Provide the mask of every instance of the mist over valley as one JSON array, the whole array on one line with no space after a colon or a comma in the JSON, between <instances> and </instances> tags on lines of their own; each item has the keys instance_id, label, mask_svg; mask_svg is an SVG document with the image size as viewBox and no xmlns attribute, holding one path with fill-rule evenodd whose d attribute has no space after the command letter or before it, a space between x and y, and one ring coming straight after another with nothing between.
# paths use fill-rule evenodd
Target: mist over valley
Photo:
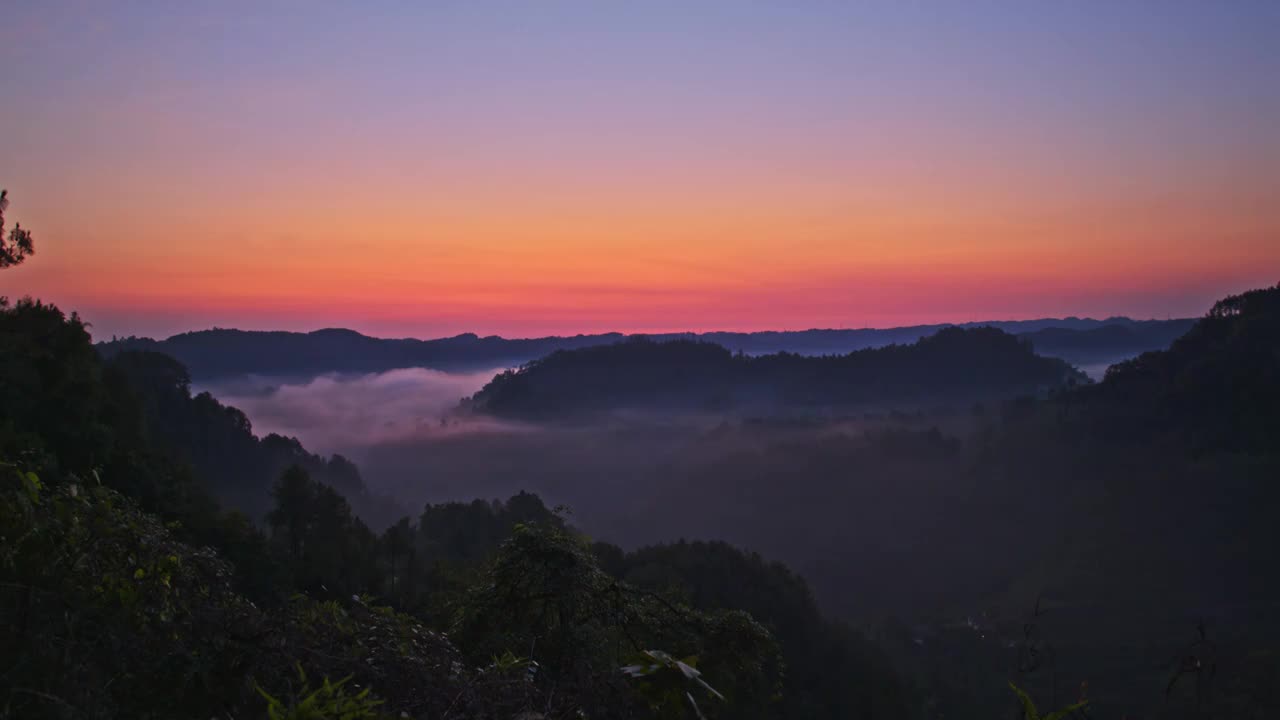
<instances>
[{"instance_id":1,"label":"mist over valley","mask_svg":"<svg viewBox=\"0 0 1280 720\"><path fill-rule=\"evenodd\" d=\"M556 351L518 367L458 373L411 367L371 373L330 373L290 379L229 375L195 385L245 412L257 432L297 437L307 449L349 457L359 468L367 494L404 511L531 493L566 510L568 521L592 539L631 552L677 540L724 542L789 566L808 582L822 611L866 629L907 669L958 642L981 655L1018 641L1028 607L1053 607L1062 648L1083 644L1061 660L1064 671L1084 671L1116 633L1151 642L1138 666L1178 651L1169 631L1191 615L1213 616L1221 641L1234 642L1263 626L1238 614L1239 587L1270 587L1241 557L1233 560L1213 549L1234 533L1268 532L1264 518L1236 514L1234 529L1203 523L1193 494L1211 468L1174 462L1156 450L1162 441L1104 439L1089 428L1111 422L1110 388L1139 387L1125 377L1162 362L1160 349L1135 361L1119 355L1115 378L1100 383L1061 360L1038 356L1031 339L993 330L945 328L912 344L859 350L846 355L736 355L708 342L632 338ZM1152 561L1170 557L1215 558L1221 591L1188 580L1179 566ZM1239 492L1250 493L1265 465L1235 469ZM1099 357L1099 342L1042 329L1059 344L1093 345L1091 359ZM1152 482L1159 482L1166 511L1147 520ZM1147 464L1140 472L1104 460L1113 451ZM1118 577L1112 567L1146 564L1148 573ZM377 528L396 514L382 510L365 518ZM1125 691L1098 689L1099 695L1123 704ZM1167 611L1151 612L1150 594L1159 594ZM1146 676L1126 663L1128 682ZM1199 352L1188 339L1177 357Z\"/></svg>"}]
</instances>

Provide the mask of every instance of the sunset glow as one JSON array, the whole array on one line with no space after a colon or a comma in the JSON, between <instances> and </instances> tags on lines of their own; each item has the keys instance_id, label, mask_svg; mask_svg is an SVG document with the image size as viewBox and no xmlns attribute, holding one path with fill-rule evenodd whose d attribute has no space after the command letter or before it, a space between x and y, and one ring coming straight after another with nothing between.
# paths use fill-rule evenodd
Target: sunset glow
<instances>
[{"instance_id":1,"label":"sunset glow","mask_svg":"<svg viewBox=\"0 0 1280 720\"><path fill-rule=\"evenodd\" d=\"M5 11L0 47L6 69L0 80L0 184L12 193L12 218L37 231L36 259L5 274L0 294L37 296L80 311L98 336L167 334L212 326L303 330L342 325L375 335L428 337L467 332L521 336L576 332L850 327L1066 315L1198 316L1217 296L1280 280L1280 4L1239 3L1220 13L1212 3L1028 4L862 4L687 4L676 3L426 3L411 18L373 6L214 5L202 10L31 4Z\"/></svg>"}]
</instances>

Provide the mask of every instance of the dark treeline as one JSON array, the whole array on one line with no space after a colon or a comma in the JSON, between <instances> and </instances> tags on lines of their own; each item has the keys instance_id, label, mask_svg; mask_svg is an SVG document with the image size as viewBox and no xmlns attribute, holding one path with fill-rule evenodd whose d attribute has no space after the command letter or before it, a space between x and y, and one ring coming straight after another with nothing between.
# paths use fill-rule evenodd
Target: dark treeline
<instances>
[{"instance_id":1,"label":"dark treeline","mask_svg":"<svg viewBox=\"0 0 1280 720\"><path fill-rule=\"evenodd\" d=\"M862 350L839 356L806 356L784 353L760 356L734 354L720 345L686 340L654 342L644 338L574 350L562 350L496 377L466 403L471 410L495 415L546 418L575 413L634 408L721 411L734 408L829 407L883 403L904 404L1032 393L1087 380L1082 374L1060 359L1037 356L1029 344L996 328L947 328L911 344Z\"/></svg>"},{"instance_id":2,"label":"dark treeline","mask_svg":"<svg viewBox=\"0 0 1280 720\"><path fill-rule=\"evenodd\" d=\"M518 339L468 334L430 340L374 338L346 329L326 329L308 333L214 329L179 334L163 340L133 337L114 339L98 344L104 356L131 350L159 351L180 361L198 381L248 374L302 376L333 372L366 373L409 367L424 367L445 370L489 369L523 364L558 350L616 343L632 337L618 333ZM1074 364L1109 361L1164 347L1189 326L1191 320L1137 321L1121 317L1099 320L1072 318L964 323L958 327L994 327L1030 338L1040 354L1063 358ZM840 354L893 344L909 344L953 325L935 324L881 329L817 329L798 331L670 333L647 336L654 341L692 340L719 344L737 353L764 354L787 352L808 355Z\"/></svg>"},{"instance_id":3,"label":"dark treeline","mask_svg":"<svg viewBox=\"0 0 1280 720\"><path fill-rule=\"evenodd\" d=\"M1 717L216 717L542 717L906 717L915 703L884 658L863 636L821 617L805 584L787 570L726 546L678 545L632 553L584 538L534 495L518 494L509 500L435 505L375 533L352 509L343 491L362 493L358 473L342 459L321 460L287 439L254 438L244 415L206 396L191 397L182 365L156 354L124 353L104 362L94 350L83 323L46 304L26 300L0 305L0 537ZM249 515L222 509L217 498L249 501ZM259 496L270 497L263 517L253 509Z\"/></svg>"}]
</instances>

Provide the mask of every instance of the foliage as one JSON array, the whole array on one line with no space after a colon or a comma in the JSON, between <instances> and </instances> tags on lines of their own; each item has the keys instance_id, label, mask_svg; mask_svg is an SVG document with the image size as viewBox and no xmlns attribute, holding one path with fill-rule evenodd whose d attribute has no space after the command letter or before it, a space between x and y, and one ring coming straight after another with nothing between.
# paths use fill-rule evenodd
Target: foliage
<instances>
[{"instance_id":1,"label":"foliage","mask_svg":"<svg viewBox=\"0 0 1280 720\"><path fill-rule=\"evenodd\" d=\"M0 450L10 457L24 457L35 464L37 470L55 470L83 474L109 461L113 452L113 423L117 413L100 363L91 346L85 324L73 313L69 318L54 306L23 298L14 303L0 297ZM72 418L66 417L69 410L75 411Z\"/></svg>"},{"instance_id":2,"label":"foliage","mask_svg":"<svg viewBox=\"0 0 1280 720\"><path fill-rule=\"evenodd\" d=\"M519 524L536 524L564 528L564 521L535 495L521 492L504 501L473 501L469 503L452 502L426 505L414 524L406 520L384 533L383 546L389 554L387 561L394 563L397 553L404 558L399 587L404 606L413 608L424 616L445 623L450 622L450 603L483 578L485 565Z\"/></svg>"},{"instance_id":3,"label":"foliage","mask_svg":"<svg viewBox=\"0 0 1280 720\"><path fill-rule=\"evenodd\" d=\"M306 712L337 709L363 712L372 708L374 690L392 715L476 717L549 706L524 675L470 669L448 638L409 616L361 597L320 602L300 593L277 609L263 610L234 591L232 568L209 548L195 548L175 540L172 530L113 490L90 482L47 486L28 471L5 463L0 506L0 646L5 649L0 688L0 717L147 718L251 716L261 711L264 692L287 717L309 717ZM299 663L312 676L349 679L302 690L287 671ZM316 717L348 717L340 712Z\"/></svg>"},{"instance_id":4,"label":"foliage","mask_svg":"<svg viewBox=\"0 0 1280 720\"><path fill-rule=\"evenodd\" d=\"M724 696L705 682L696 667L698 658L691 656L677 660L666 652L658 650L646 650L639 654L632 664L621 669L624 674L635 680L641 694L652 709L659 710L679 705L683 700L687 700L692 711L700 720L705 718L693 694L692 689L703 691L713 699L723 701Z\"/></svg>"},{"instance_id":5,"label":"foliage","mask_svg":"<svg viewBox=\"0 0 1280 720\"><path fill-rule=\"evenodd\" d=\"M0 618L0 646L6 647L2 706L12 716L95 717L165 717L171 709L168 691L194 707L215 707L236 690L242 676L236 668L244 659L241 638L228 628L252 629L257 611L231 589L231 568L211 551L195 549L174 541L168 529L117 493L95 482L65 482L46 489L30 471L4 464L0 506ZM153 692L156 686L167 688L166 694Z\"/></svg>"},{"instance_id":6,"label":"foliage","mask_svg":"<svg viewBox=\"0 0 1280 720\"><path fill-rule=\"evenodd\" d=\"M285 471L272 490L277 503L267 518L273 540L292 577L292 586L319 595L347 597L355 593L381 589L381 579L376 557L375 536L359 518L355 517L345 498L329 486L312 481L306 471L298 465Z\"/></svg>"},{"instance_id":7,"label":"foliage","mask_svg":"<svg viewBox=\"0 0 1280 720\"><path fill-rule=\"evenodd\" d=\"M770 716L770 695L780 672L776 643L765 629L743 613L728 611L702 612L660 595L619 582L601 570L585 541L562 528L519 524L511 538L503 544L484 580L458 603L453 634L473 653L499 654L516 647L538 662L537 682L553 686L573 688L587 711L631 703L620 669L629 658L659 646L679 657L696 656L704 659L702 671L723 692L727 702L710 715L743 718ZM678 706L682 713L687 701L681 696ZM674 712L669 705L659 708L663 712Z\"/></svg>"},{"instance_id":8,"label":"foliage","mask_svg":"<svg viewBox=\"0 0 1280 720\"><path fill-rule=\"evenodd\" d=\"M645 547L628 554L608 546L596 545L597 554L608 559L618 576L642 588L671 593L704 610L741 611L762 623L779 642L786 669L786 681L775 687L775 701L782 717L903 717L911 712L909 697L883 656L861 635L821 616L807 583L780 563L769 563L757 554L744 552L722 542L683 542Z\"/></svg>"},{"instance_id":9,"label":"foliage","mask_svg":"<svg viewBox=\"0 0 1280 720\"><path fill-rule=\"evenodd\" d=\"M282 701L258 687L259 692L267 702L267 717L271 720L377 720L380 716L376 708L383 702L370 696L371 688L366 688L353 695L348 693L344 686L351 680L349 676L333 684L326 676L319 688L311 689L305 671L299 663L297 670L300 687L291 701Z\"/></svg>"},{"instance_id":10,"label":"foliage","mask_svg":"<svg viewBox=\"0 0 1280 720\"><path fill-rule=\"evenodd\" d=\"M1022 710L1024 720L1065 720L1073 714L1084 710L1089 703L1086 699L1062 709L1052 712L1047 715L1041 716L1035 704L1030 696L1010 681L1009 686L1018 697Z\"/></svg>"},{"instance_id":11,"label":"foliage","mask_svg":"<svg viewBox=\"0 0 1280 720\"><path fill-rule=\"evenodd\" d=\"M29 255L34 254L33 238L30 231L21 228L20 224L15 224L6 241L4 234L4 213L7 209L9 203L7 190L0 190L0 269L11 267L22 263Z\"/></svg>"}]
</instances>

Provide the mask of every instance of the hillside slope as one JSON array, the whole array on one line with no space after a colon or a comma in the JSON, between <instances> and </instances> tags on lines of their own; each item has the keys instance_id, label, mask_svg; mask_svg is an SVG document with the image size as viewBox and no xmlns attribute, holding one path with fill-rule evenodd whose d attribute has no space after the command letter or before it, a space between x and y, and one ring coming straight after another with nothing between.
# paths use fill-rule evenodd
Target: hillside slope
<instances>
[{"instance_id":1,"label":"hillside slope","mask_svg":"<svg viewBox=\"0 0 1280 720\"><path fill-rule=\"evenodd\" d=\"M831 407L875 403L935 402L993 394L1008 395L1037 391L1086 380L1081 373L1061 360L1039 356L1015 337L994 328L948 328L910 345L894 345L836 356L813 357L782 353L761 356L737 355L718 345L686 340L655 342L645 339L559 352L497 376L467 403L474 411L505 416L552 416L630 408L705 410L764 407Z\"/></svg>"}]
</instances>

